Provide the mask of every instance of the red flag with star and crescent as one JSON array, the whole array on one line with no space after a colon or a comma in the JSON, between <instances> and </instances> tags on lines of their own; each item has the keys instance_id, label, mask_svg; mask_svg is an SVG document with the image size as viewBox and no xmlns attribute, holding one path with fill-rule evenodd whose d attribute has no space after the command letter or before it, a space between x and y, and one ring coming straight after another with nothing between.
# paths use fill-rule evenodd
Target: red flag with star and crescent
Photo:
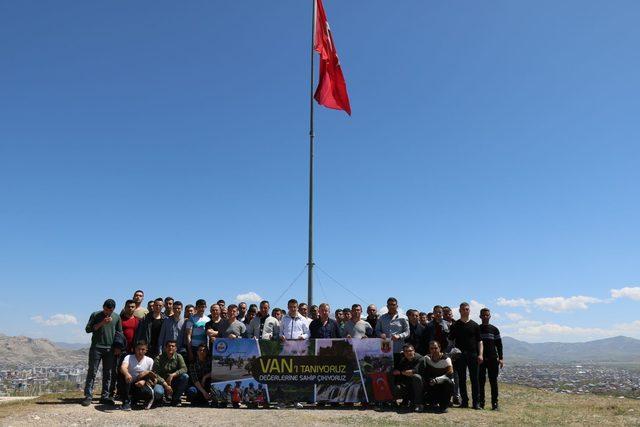
<instances>
[{"instance_id":1,"label":"red flag with star and crescent","mask_svg":"<svg viewBox=\"0 0 640 427\"><path fill-rule=\"evenodd\" d=\"M318 52L320 57L319 74L319 82L314 97L319 104L332 109L344 110L347 114L351 115L351 109L345 81L341 68L332 35L323 5L321 0L316 0L316 27L314 41L314 50Z\"/></svg>"}]
</instances>

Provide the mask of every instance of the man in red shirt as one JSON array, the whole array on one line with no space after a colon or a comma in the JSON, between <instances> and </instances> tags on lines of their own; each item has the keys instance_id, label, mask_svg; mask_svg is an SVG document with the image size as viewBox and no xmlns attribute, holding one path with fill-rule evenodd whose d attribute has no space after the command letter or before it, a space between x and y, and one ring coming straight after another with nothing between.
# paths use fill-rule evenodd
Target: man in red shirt
<instances>
[{"instance_id":1,"label":"man in red shirt","mask_svg":"<svg viewBox=\"0 0 640 427\"><path fill-rule=\"evenodd\" d=\"M140 320L133 315L136 309L136 302L132 299L126 301L125 305L120 314L123 332L126 342L126 349L120 353L115 354L120 350L114 348L114 367L112 370L112 378L109 391L109 396L113 397L116 390L116 385L120 379L119 376L120 368L122 363L128 354L133 354L135 349L134 336Z\"/></svg>"},{"instance_id":2,"label":"man in red shirt","mask_svg":"<svg viewBox=\"0 0 640 427\"><path fill-rule=\"evenodd\" d=\"M135 346L134 339L135 333L137 328L140 321L137 317L134 316L134 312L136 308L136 303L132 300L127 300L124 308L121 314L121 317L123 333L126 339L127 344L126 351L127 354L133 354Z\"/></svg>"}]
</instances>

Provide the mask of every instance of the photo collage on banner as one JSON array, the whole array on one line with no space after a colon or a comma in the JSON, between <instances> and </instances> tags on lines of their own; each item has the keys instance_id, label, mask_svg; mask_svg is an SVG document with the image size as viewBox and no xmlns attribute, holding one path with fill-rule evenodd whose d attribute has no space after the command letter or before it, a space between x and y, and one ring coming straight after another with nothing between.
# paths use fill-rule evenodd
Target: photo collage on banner
<instances>
[{"instance_id":1,"label":"photo collage on banner","mask_svg":"<svg viewBox=\"0 0 640 427\"><path fill-rule=\"evenodd\" d=\"M260 355L260 350L257 341L253 339L216 339L212 349L212 377L214 381L211 386L217 401L237 405L243 403L249 405L254 405L269 402L269 394L267 386L254 380L251 374L251 365Z\"/></svg>"}]
</instances>

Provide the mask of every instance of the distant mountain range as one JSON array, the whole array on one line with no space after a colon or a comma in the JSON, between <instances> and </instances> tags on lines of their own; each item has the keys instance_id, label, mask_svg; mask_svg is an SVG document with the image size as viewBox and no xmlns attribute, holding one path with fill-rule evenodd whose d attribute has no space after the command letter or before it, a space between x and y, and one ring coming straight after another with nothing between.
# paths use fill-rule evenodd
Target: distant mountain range
<instances>
[{"instance_id":1,"label":"distant mountain range","mask_svg":"<svg viewBox=\"0 0 640 427\"><path fill-rule=\"evenodd\" d=\"M578 343L562 343L558 342L532 343L525 342L509 337L503 337L503 343L505 358L513 363L529 363L533 362L556 363L640 363L640 340L623 336Z\"/></svg>"},{"instance_id":2,"label":"distant mountain range","mask_svg":"<svg viewBox=\"0 0 640 427\"><path fill-rule=\"evenodd\" d=\"M45 339L36 339L23 336L13 337L0 334L0 369L14 368L19 367L26 367L34 364L41 365L45 364L49 365L68 366L82 363L87 364L87 349L66 349L57 344Z\"/></svg>"},{"instance_id":3,"label":"distant mountain range","mask_svg":"<svg viewBox=\"0 0 640 427\"><path fill-rule=\"evenodd\" d=\"M640 364L640 340L622 336L579 343L561 343L557 342L535 343L529 343L509 337L503 337L505 359L511 364L537 363L609 363ZM55 342L45 339L37 339L21 336L13 337L0 334L0 368L23 366L32 364L71 365L78 363L86 364L88 351L86 345Z\"/></svg>"}]
</instances>

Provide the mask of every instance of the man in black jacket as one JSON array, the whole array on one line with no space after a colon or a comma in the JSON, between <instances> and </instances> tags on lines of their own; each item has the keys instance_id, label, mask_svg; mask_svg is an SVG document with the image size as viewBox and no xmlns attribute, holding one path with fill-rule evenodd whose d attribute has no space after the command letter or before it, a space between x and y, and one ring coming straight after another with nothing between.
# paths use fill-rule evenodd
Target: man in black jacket
<instances>
[{"instance_id":1,"label":"man in black jacket","mask_svg":"<svg viewBox=\"0 0 640 427\"><path fill-rule=\"evenodd\" d=\"M499 330L493 325L489 323L491 316L490 310L487 307L480 310L480 316L482 323L480 326L480 332L483 345L483 361L479 368L479 404L483 409L485 405L485 384L488 371L491 393L491 400L492 410L498 410L498 384L497 380L499 371L504 365L503 358L503 348Z\"/></svg>"},{"instance_id":2,"label":"man in black jacket","mask_svg":"<svg viewBox=\"0 0 640 427\"><path fill-rule=\"evenodd\" d=\"M164 320L166 316L162 311L164 304L164 300L161 298L157 298L152 305L152 309L141 321L136 331L135 342L144 341L148 344L147 356L153 359L159 354L158 347L158 340Z\"/></svg>"},{"instance_id":3,"label":"man in black jacket","mask_svg":"<svg viewBox=\"0 0 640 427\"><path fill-rule=\"evenodd\" d=\"M418 310L413 309L409 309L406 313L409 323L409 337L405 338L405 343L412 344L417 353L422 355L426 354L427 350L428 343L428 339L425 335L425 328L420 324L419 319L419 314Z\"/></svg>"},{"instance_id":4,"label":"man in black jacket","mask_svg":"<svg viewBox=\"0 0 640 427\"><path fill-rule=\"evenodd\" d=\"M402 355L398 360L392 372L393 377L396 388L399 385L405 387L408 391L409 397L416 412L423 412L424 408L423 401L424 397L422 376L419 373L419 366L422 360L422 356L416 353L413 345L406 343L403 347Z\"/></svg>"},{"instance_id":5,"label":"man in black jacket","mask_svg":"<svg viewBox=\"0 0 640 427\"><path fill-rule=\"evenodd\" d=\"M461 401L460 408L467 408L469 405L469 401L466 384L466 372L468 368L472 391L472 397L473 409L480 409L479 402L479 381L478 366L483 362L483 345L480 334L480 329L478 324L469 318L470 314L470 307L468 303L464 302L459 306L460 319L454 322L451 327L449 338L454 341L455 345L461 352L454 363L454 369L458 372Z\"/></svg>"},{"instance_id":6,"label":"man in black jacket","mask_svg":"<svg viewBox=\"0 0 640 427\"><path fill-rule=\"evenodd\" d=\"M340 338L341 336L340 330L337 322L329 317L330 309L329 305L326 303L321 303L318 308L318 313L319 317L311 322L309 326L310 338L314 339L325 338Z\"/></svg>"}]
</instances>

